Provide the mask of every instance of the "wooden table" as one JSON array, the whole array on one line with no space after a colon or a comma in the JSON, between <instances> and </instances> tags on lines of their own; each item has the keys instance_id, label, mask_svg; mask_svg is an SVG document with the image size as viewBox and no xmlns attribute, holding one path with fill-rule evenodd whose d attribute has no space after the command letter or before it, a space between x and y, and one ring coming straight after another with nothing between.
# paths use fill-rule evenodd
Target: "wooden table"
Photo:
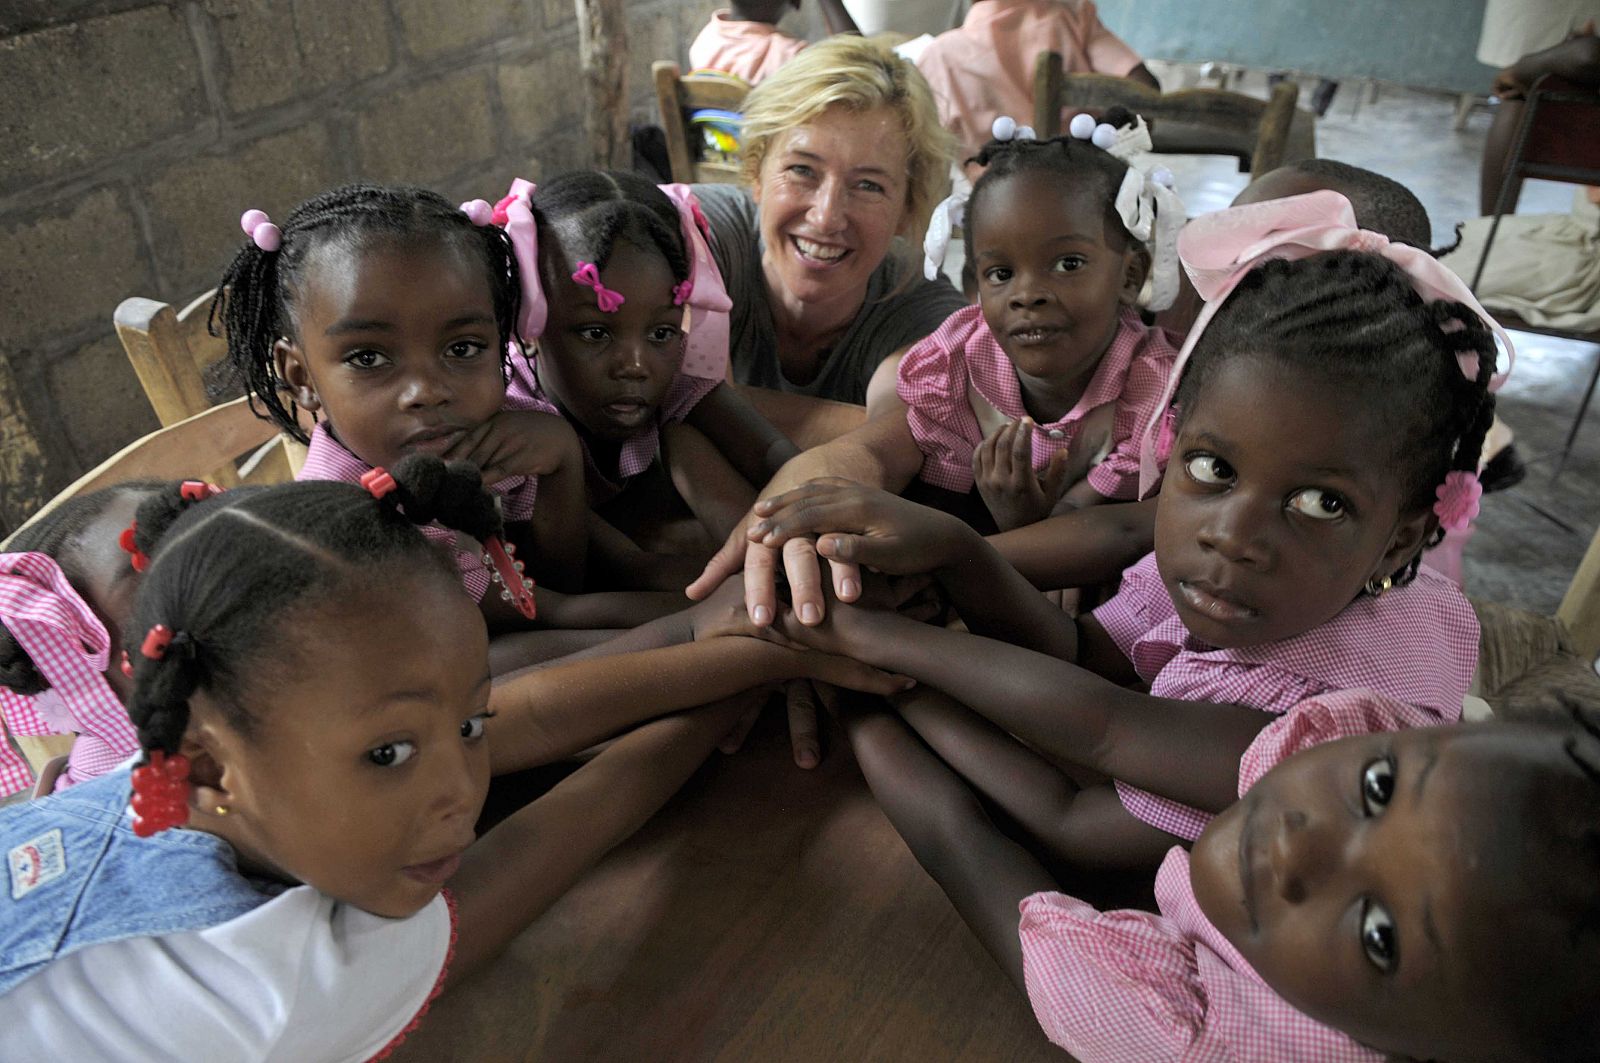
<instances>
[{"instance_id":1,"label":"wooden table","mask_svg":"<svg viewBox=\"0 0 1600 1063\"><path fill-rule=\"evenodd\" d=\"M878 810L846 748L835 742L820 768L808 773L793 767L781 717L769 712L738 756L714 758L654 821L612 854L488 969L441 1000L393 1059L416 1061L776 1061L958 1060L969 1063L1068 1059L1045 1040L1027 1003L978 944Z\"/></svg>"}]
</instances>

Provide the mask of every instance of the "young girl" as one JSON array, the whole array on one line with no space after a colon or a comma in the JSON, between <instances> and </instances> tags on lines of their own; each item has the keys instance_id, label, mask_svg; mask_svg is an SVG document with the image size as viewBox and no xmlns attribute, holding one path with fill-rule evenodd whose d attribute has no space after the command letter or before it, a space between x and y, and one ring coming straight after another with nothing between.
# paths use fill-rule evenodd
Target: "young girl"
<instances>
[{"instance_id":1,"label":"young girl","mask_svg":"<svg viewBox=\"0 0 1600 1063\"><path fill-rule=\"evenodd\" d=\"M1211 815L1231 803L1239 757L1275 713L1328 690L1368 686L1407 705L1413 723L1455 721L1477 658L1478 628L1470 607L1455 585L1418 565L1422 548L1476 512L1475 460L1493 411L1494 331L1459 281L1422 252L1355 229L1347 201L1334 192L1317 193L1228 210L1190 223L1179 244L1207 304L1181 358L1173 462L1158 499L1155 551L1127 571L1117 596L1078 623L1054 610L991 547L958 522L884 494L819 484L763 505L772 541L798 533L871 530L874 536L824 537L818 549L894 573L933 570L974 634L915 625L891 614L835 608L831 633L788 623L790 635L910 675L970 706L979 717L942 697L918 697L906 717L931 745L1066 868L1152 868L1173 841L1195 839ZM1147 427L1143 460L1153 469L1154 418Z\"/></svg>"},{"instance_id":2,"label":"young girl","mask_svg":"<svg viewBox=\"0 0 1600 1063\"><path fill-rule=\"evenodd\" d=\"M408 453L431 453L475 462L502 501L511 542L521 550L538 582L563 590L577 590L584 563L582 482L576 439L560 419L506 407L506 382L517 332L521 293L516 259L504 234L484 219L481 225L432 192L417 188L350 185L317 196L293 210L280 228L255 209L241 218L249 238L221 279L212 319L225 325L230 373L279 427L310 446L300 478L354 481L374 467L391 466ZM462 547L456 555L465 584L497 624L515 621L518 615L489 586L477 551ZM317 423L309 436L297 418L297 409L310 410ZM433 527L429 537L454 544L454 535Z\"/></svg>"},{"instance_id":3,"label":"young girl","mask_svg":"<svg viewBox=\"0 0 1600 1063\"><path fill-rule=\"evenodd\" d=\"M1594 825L1600 815L1600 729L1580 716L1578 725L1493 723L1410 729L1407 709L1369 690L1327 694L1298 705L1256 736L1238 767L1238 800L1212 821L1190 852L1173 846L1154 880L1158 911L1101 911L1061 892L1048 870L996 826L973 791L889 712L848 713L843 720L865 775L890 819L1000 965L1027 994L1048 1037L1083 1063L1172 1063L1201 1060L1379 1063L1386 1059L1574 1061L1591 1058L1600 1029L1593 1003L1600 979L1592 935L1600 910Z\"/></svg>"},{"instance_id":4,"label":"young girl","mask_svg":"<svg viewBox=\"0 0 1600 1063\"><path fill-rule=\"evenodd\" d=\"M674 792L733 723L737 702L651 723L615 741L554 789L475 842L472 836L492 765L485 732L491 698L485 625L449 563L416 529L434 519L492 546L503 523L471 466L413 455L389 474L377 469L360 485L318 481L238 490L181 516L159 499L139 508L136 545L151 557L129 630L135 665L129 711L149 762L0 813L0 844L9 854L10 888L0 906L0 1008L9 1054L38 1058L363 1060L389 1047L437 994L460 983Z\"/></svg>"},{"instance_id":5,"label":"young girl","mask_svg":"<svg viewBox=\"0 0 1600 1063\"><path fill-rule=\"evenodd\" d=\"M523 407L563 415L575 428L582 445L589 504L612 516L640 509L644 474L655 466L664 427L684 423L706 436L724 458L721 471L702 466L673 478L694 485L686 496L710 535L721 540L754 499L755 490L797 450L727 384L729 299L709 247L704 219L687 185L656 186L635 173L582 171L559 176L539 187L519 179L490 216L503 221L521 264L523 336L537 346L529 359L513 359L510 399ZM684 580L643 571L645 563L619 559L617 537L601 532L611 566L628 565L634 579L677 590Z\"/></svg>"},{"instance_id":6,"label":"young girl","mask_svg":"<svg viewBox=\"0 0 1600 1063\"><path fill-rule=\"evenodd\" d=\"M0 711L10 734L23 736L76 735L66 764L55 778L36 780L42 790L61 789L110 771L139 749L124 706L131 683L121 670L123 629L129 617L140 576L139 559L125 548L136 508L148 498L163 497L180 507L206 500L216 489L201 482L130 481L68 501L16 533L0 557ZM26 763L7 745L0 743L0 794L10 794L36 783Z\"/></svg>"}]
</instances>

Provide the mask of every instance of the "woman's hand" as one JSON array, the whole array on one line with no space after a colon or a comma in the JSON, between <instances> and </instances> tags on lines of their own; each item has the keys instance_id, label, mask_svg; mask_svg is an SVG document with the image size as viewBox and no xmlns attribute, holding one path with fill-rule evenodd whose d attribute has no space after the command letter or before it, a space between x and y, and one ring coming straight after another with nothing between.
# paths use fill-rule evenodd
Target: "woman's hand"
<instances>
[{"instance_id":1,"label":"woman's hand","mask_svg":"<svg viewBox=\"0 0 1600 1063\"><path fill-rule=\"evenodd\" d=\"M757 503L754 511L758 519L748 530L749 541L770 547L786 546L803 537L816 536L816 552L834 564L864 565L889 575L912 575L933 572L960 561L979 536L960 519L884 491L835 478L814 480L794 490ZM838 595L839 601L852 602L861 596L859 571L848 576L848 584Z\"/></svg>"},{"instance_id":2,"label":"woman's hand","mask_svg":"<svg viewBox=\"0 0 1600 1063\"><path fill-rule=\"evenodd\" d=\"M973 476L980 494L1001 532L1035 523L1049 516L1069 484L1071 448L1058 450L1051 458L1043 474L1035 474L1032 465L1033 421L1028 417L1002 424L974 449L972 463Z\"/></svg>"},{"instance_id":3,"label":"woman's hand","mask_svg":"<svg viewBox=\"0 0 1600 1063\"><path fill-rule=\"evenodd\" d=\"M485 484L491 484L510 476L547 476L564 469L579 467L582 453L576 433L566 420L558 415L536 411L501 410L460 439L443 455L446 460L466 460L478 466Z\"/></svg>"}]
</instances>

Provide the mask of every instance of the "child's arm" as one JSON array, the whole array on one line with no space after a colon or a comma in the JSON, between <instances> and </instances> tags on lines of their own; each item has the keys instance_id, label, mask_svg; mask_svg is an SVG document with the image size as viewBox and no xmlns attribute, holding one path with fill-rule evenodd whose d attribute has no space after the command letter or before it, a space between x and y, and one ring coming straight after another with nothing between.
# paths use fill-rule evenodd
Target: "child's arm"
<instances>
[{"instance_id":1,"label":"child's arm","mask_svg":"<svg viewBox=\"0 0 1600 1063\"><path fill-rule=\"evenodd\" d=\"M1244 707L1158 698L1134 692L1069 662L983 637L924 624L889 613L835 604L825 625L810 627L780 617L783 634L826 652L847 654L888 671L909 675L952 696L1054 760L1073 763L1207 811L1221 811L1237 799L1238 762L1257 734L1275 718L1271 714Z\"/></svg>"},{"instance_id":2,"label":"child's arm","mask_svg":"<svg viewBox=\"0 0 1600 1063\"><path fill-rule=\"evenodd\" d=\"M892 713L846 708L840 718L857 761L879 805L924 869L933 877L980 941L1019 988L1024 986L1018 910L1019 901L1032 893L1057 889L1057 884L1035 857L996 828L973 791Z\"/></svg>"},{"instance_id":3,"label":"child's arm","mask_svg":"<svg viewBox=\"0 0 1600 1063\"><path fill-rule=\"evenodd\" d=\"M525 526L519 522L508 529L538 583L569 592L581 590L588 542L583 517L587 510L582 449L574 429L560 416L534 411L501 410L454 444L444 456L449 460L466 460L478 465L486 485L513 475L538 477L536 505Z\"/></svg>"},{"instance_id":4,"label":"child's arm","mask_svg":"<svg viewBox=\"0 0 1600 1063\"><path fill-rule=\"evenodd\" d=\"M673 795L704 760L745 709L744 702L732 699L704 709L653 722L619 739L547 793L490 831L467 850L460 870L448 884L456 899L457 917L454 958L443 988L451 990L495 955L570 888L605 853L636 830Z\"/></svg>"},{"instance_id":5,"label":"child's arm","mask_svg":"<svg viewBox=\"0 0 1600 1063\"><path fill-rule=\"evenodd\" d=\"M701 568L699 560L686 556L646 551L600 515L590 511L585 517L589 539L591 560L588 583L591 588L644 592L657 591L672 594L677 600L677 608L684 606L679 591Z\"/></svg>"},{"instance_id":6,"label":"child's arm","mask_svg":"<svg viewBox=\"0 0 1600 1063\"><path fill-rule=\"evenodd\" d=\"M1137 502L1119 503L1113 502L1050 517L1035 524L991 536L989 540L1003 558L1037 587L1048 588L1084 586L1116 580L1124 570L1153 549L1156 499L1152 498Z\"/></svg>"},{"instance_id":7,"label":"child's arm","mask_svg":"<svg viewBox=\"0 0 1600 1063\"><path fill-rule=\"evenodd\" d=\"M1082 504L1084 479L1092 455L1090 447L1076 445L1056 452L1043 472L1037 474L1032 467L1034 422L1026 417L999 426L973 450L972 469L975 484L1001 532L1035 523L1059 511L1064 504L1073 509Z\"/></svg>"},{"instance_id":8,"label":"child's arm","mask_svg":"<svg viewBox=\"0 0 1600 1063\"><path fill-rule=\"evenodd\" d=\"M770 481L788 461L800 453L800 449L763 416L731 385L722 383L702 397L689 412L684 422L704 435L753 487Z\"/></svg>"}]
</instances>

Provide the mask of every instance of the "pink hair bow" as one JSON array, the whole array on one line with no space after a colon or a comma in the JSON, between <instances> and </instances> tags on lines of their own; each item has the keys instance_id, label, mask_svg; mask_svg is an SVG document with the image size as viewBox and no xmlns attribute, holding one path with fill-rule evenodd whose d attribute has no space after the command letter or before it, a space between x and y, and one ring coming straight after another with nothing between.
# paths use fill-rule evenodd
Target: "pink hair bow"
<instances>
[{"instance_id":1,"label":"pink hair bow","mask_svg":"<svg viewBox=\"0 0 1600 1063\"><path fill-rule=\"evenodd\" d=\"M8 729L21 736L79 733L59 787L107 772L139 749L136 733L125 709L103 676L109 663L110 639L106 628L65 577L55 560L39 552L0 554L0 620L28 655L49 686L40 695L24 696L0 687L0 712ZM30 785L32 776L25 762L5 744L0 742L0 790L11 793Z\"/></svg>"},{"instance_id":2,"label":"pink hair bow","mask_svg":"<svg viewBox=\"0 0 1600 1063\"><path fill-rule=\"evenodd\" d=\"M709 227L690 186L685 184L668 184L659 186L677 208L689 266L689 276L674 294L676 301L681 293L690 310L685 353L679 371L686 375L721 381L727 378L729 366L730 320L731 301L708 241Z\"/></svg>"},{"instance_id":3,"label":"pink hair bow","mask_svg":"<svg viewBox=\"0 0 1600 1063\"><path fill-rule=\"evenodd\" d=\"M1378 254L1399 266L1425 301L1445 299L1464 303L1484 321L1506 350L1505 368L1491 376L1489 390L1497 390L1509 375L1515 352L1509 337L1455 273L1421 249L1389 241L1383 234L1359 229L1348 198L1330 189L1226 209L1191 220L1178 235L1179 256L1204 304L1177 357L1162 398L1142 434L1139 497L1146 495L1159 477L1156 434L1196 343L1228 295L1252 269L1272 259L1298 259L1326 251L1351 250ZM1478 368L1476 354L1464 353L1458 356L1463 374L1475 379Z\"/></svg>"},{"instance_id":4,"label":"pink hair bow","mask_svg":"<svg viewBox=\"0 0 1600 1063\"><path fill-rule=\"evenodd\" d=\"M626 302L625 297L619 292L605 287L600 278L598 267L594 263L579 261L577 269L571 275L571 279L577 284L590 287L595 291L597 306L600 311L606 313L614 313Z\"/></svg>"},{"instance_id":5,"label":"pink hair bow","mask_svg":"<svg viewBox=\"0 0 1600 1063\"><path fill-rule=\"evenodd\" d=\"M501 225L509 238L518 264L522 289L522 300L518 331L524 342L531 343L543 333L548 317L548 302L540 284L538 257L538 234L531 207L531 198L537 187L532 183L519 178L512 181L508 195L500 200L491 211L491 222Z\"/></svg>"}]
</instances>

